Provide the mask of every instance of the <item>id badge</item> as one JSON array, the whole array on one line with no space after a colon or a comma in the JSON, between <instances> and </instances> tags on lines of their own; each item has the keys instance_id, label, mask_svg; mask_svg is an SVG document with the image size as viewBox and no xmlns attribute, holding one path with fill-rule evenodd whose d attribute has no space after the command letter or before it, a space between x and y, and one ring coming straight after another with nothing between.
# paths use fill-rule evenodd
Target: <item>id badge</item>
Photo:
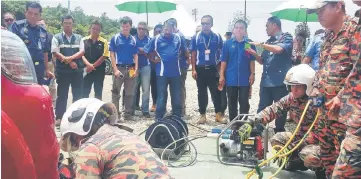
<instances>
[{"instance_id":1,"label":"id badge","mask_svg":"<svg viewBox=\"0 0 361 179\"><path fill-rule=\"evenodd\" d=\"M205 50L205 61L209 61L209 57L210 51L209 49L207 50Z\"/></svg>"},{"instance_id":2,"label":"id badge","mask_svg":"<svg viewBox=\"0 0 361 179\"><path fill-rule=\"evenodd\" d=\"M205 61L209 61L209 54L205 54Z\"/></svg>"}]
</instances>

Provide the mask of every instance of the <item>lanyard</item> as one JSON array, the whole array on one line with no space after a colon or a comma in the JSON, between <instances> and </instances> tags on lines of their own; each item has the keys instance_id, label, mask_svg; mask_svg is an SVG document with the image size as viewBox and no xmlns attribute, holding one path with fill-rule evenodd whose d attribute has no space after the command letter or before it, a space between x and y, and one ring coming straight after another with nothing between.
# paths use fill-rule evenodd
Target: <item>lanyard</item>
<instances>
[{"instance_id":1,"label":"lanyard","mask_svg":"<svg viewBox=\"0 0 361 179\"><path fill-rule=\"evenodd\" d=\"M210 43L210 42L212 38L212 33L209 38L208 44L205 43L205 45L205 49L208 50ZM205 41L205 39L203 35L203 37L204 43Z\"/></svg>"}]
</instances>

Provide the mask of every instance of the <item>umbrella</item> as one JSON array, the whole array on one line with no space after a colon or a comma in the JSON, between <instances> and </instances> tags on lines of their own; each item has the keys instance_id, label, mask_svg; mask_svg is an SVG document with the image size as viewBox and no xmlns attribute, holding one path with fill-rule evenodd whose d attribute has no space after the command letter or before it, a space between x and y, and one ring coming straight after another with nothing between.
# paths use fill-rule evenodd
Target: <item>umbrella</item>
<instances>
[{"instance_id":1,"label":"umbrella","mask_svg":"<svg viewBox=\"0 0 361 179\"><path fill-rule=\"evenodd\" d=\"M167 0L165 1L155 0L151 1L145 0L126 0L128 1L124 1L121 3L116 5L115 7L120 11L124 11L131 12L139 14L146 13L147 17L147 24L148 22L148 13L160 13L169 11L176 10L176 4L171 1Z\"/></svg>"},{"instance_id":2,"label":"umbrella","mask_svg":"<svg viewBox=\"0 0 361 179\"><path fill-rule=\"evenodd\" d=\"M295 22L318 22L318 18L317 14L307 14L307 10L311 5L315 3L315 0L291 0L284 3L283 3L274 10L271 14L280 18L280 19L289 20Z\"/></svg>"}]
</instances>

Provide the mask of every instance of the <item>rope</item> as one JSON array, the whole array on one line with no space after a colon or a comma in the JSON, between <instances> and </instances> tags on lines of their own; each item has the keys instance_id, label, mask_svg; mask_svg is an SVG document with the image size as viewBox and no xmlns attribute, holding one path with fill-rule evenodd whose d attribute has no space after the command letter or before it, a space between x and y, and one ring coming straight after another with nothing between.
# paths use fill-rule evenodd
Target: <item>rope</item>
<instances>
[{"instance_id":1,"label":"rope","mask_svg":"<svg viewBox=\"0 0 361 179\"><path fill-rule=\"evenodd\" d=\"M317 120L320 114L320 109L318 109L318 111L314 121L313 122L307 132L299 142L293 149L289 150L287 148L293 140L296 135L299 131L305 115L308 109L311 102L309 100L301 116L301 118L298 124L296 129L292 135L289 140L284 146L276 145L272 147L274 153L275 153L272 157L267 160L264 161L258 165L250 172L246 175L246 179L250 179L253 175L257 173L259 176L259 178L262 178L263 176L262 170L260 168L268 163L274 159L277 160L278 158L281 162L282 160L282 164L279 168L270 178L270 179L277 175L283 168L286 163L288 162L289 156L292 152L296 150L303 142L318 120ZM276 149L281 149L279 150ZM275 152L278 151L277 153Z\"/></svg>"}]
</instances>

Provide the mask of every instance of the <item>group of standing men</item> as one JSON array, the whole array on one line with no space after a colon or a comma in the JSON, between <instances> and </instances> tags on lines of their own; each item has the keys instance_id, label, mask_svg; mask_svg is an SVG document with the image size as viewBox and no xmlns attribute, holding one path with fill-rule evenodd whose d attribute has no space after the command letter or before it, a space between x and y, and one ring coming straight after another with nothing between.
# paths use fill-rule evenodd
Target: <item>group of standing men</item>
<instances>
[{"instance_id":1,"label":"group of standing men","mask_svg":"<svg viewBox=\"0 0 361 179\"><path fill-rule=\"evenodd\" d=\"M177 29L176 19L170 19L165 22L163 27L158 26L157 33L152 40L143 33L148 25L142 22L138 24L137 36L130 35L132 20L128 17L123 17L120 22L122 31L112 38L108 47L107 41L99 36L102 26L95 20L90 27L90 36L83 38L73 32L74 18L68 14L62 18L63 32L55 35L49 44L49 35L43 25L37 25L41 19L42 8L37 2L30 2L26 4L25 20L16 21L9 29L21 38L28 48L33 60L39 85L45 83L44 77L52 78L54 75L48 67L49 57L48 53L52 53L56 63L55 75L57 80L56 118L58 126L66 108L69 86L72 86L73 101L89 96L91 86L94 82L95 96L101 100L104 77L104 59L110 56L114 73L112 95L113 102L119 111L120 88L124 84L125 92L124 119L131 119L135 110L134 105L136 90L136 84L141 83L143 93L142 106L143 115L149 116L149 82L155 83L149 77L155 71L157 92L156 103L156 120L162 119L166 111L167 91L169 84L173 115L185 116L185 82L187 65L192 64L192 77L196 79L198 90L198 101L200 116L199 123L206 123L207 88L209 88L215 108L217 122L225 123L224 114L225 109L221 104L225 85L228 98L229 117L232 121L237 115L237 101L240 107L239 113L249 113L249 92L255 77L255 60L264 66L261 80L259 112L288 94L286 88L282 82L288 70L292 65L291 59L292 51L292 35L282 32L280 19L273 17L269 18L266 27L267 34L272 37L264 43L251 42L247 36L247 23L241 20L237 21L234 25L233 33L234 37L223 43L219 35L211 31L214 19L208 15L202 17L201 24L202 29L192 39L189 53L184 37ZM323 96L326 100L326 105L322 107L317 132L319 137L321 161L328 178L359 178L361 174L361 104L360 17L357 22L346 14L344 0L317 0L311 12L317 12L320 23L327 31L320 52L319 69L314 80L312 96ZM286 115L276 120L276 132L283 132ZM255 45L264 49L262 55L256 54ZM149 67L151 62L155 65L154 70ZM361 6L360 1L354 0L355 4Z\"/></svg>"},{"instance_id":2,"label":"group of standing men","mask_svg":"<svg viewBox=\"0 0 361 179\"><path fill-rule=\"evenodd\" d=\"M95 96L100 99L102 98L103 84L105 73L105 65L103 62L109 55L107 40L99 36L102 26L98 21L92 22L90 29L90 35L84 38L80 35L73 33L74 18L70 15L63 16L61 20L63 29L63 33L52 35L47 32L44 20L41 18L42 8L40 4L36 2L27 2L26 6L25 15L26 19L22 20L16 21L9 25L8 29L20 37L28 48L34 64L38 84L43 85L50 85L50 92L52 96L56 98L55 112L57 121L55 125L59 126L62 118L66 110L68 97L69 87L72 89L73 102L84 97L88 97L93 83L94 85ZM54 87L53 78L56 77L57 89L52 89ZM49 84L51 81L53 84Z\"/></svg>"},{"instance_id":3,"label":"group of standing men","mask_svg":"<svg viewBox=\"0 0 361 179\"><path fill-rule=\"evenodd\" d=\"M44 22L40 25L42 8L38 2L27 2L25 14L26 19L14 22L9 29L20 37L26 44L32 56L39 84L46 84L46 78L56 77L57 86L55 111L57 122L59 126L67 105L69 86L72 90L73 102L84 97L88 97L94 83L95 97L101 99L105 74L105 67L104 60L110 56L113 69L113 79L112 100L119 110L120 88L124 85L124 110L123 119L128 120L134 116L136 87L140 83L143 91L142 102L142 112L145 117L149 117L149 100L150 82L152 87L153 105L156 109L156 120L163 118L166 111L166 105L168 94L168 84L172 102L172 114L185 117L185 99L186 95L185 82L188 67L192 63L192 77L196 79L198 90L198 100L200 116L199 123L206 123L206 110L208 101L207 88L209 88L215 108L217 122L225 123L224 114L227 106L225 96L226 91L228 95L228 104L231 121L237 116L237 102L240 106L239 113L247 113L250 107L248 101L250 88L254 81L255 75L255 47L249 43L247 36L247 23L241 20L236 22L234 26L234 38L223 43L222 38L211 30L213 23L213 18L208 15L202 17L201 30L195 34L188 49L184 36L177 28L177 21L171 18L165 22L163 26L156 26L154 38L150 39L146 34L147 24L143 22L138 23L137 36L130 35L132 20L128 17L123 17L120 22L121 32L115 35L110 41L109 46L107 40L99 36L102 26L98 21L91 22L90 35L86 37L73 33L74 19L70 14L62 17L63 32L53 36L47 33ZM55 64L55 76L49 69L48 62Z\"/></svg>"}]
</instances>

